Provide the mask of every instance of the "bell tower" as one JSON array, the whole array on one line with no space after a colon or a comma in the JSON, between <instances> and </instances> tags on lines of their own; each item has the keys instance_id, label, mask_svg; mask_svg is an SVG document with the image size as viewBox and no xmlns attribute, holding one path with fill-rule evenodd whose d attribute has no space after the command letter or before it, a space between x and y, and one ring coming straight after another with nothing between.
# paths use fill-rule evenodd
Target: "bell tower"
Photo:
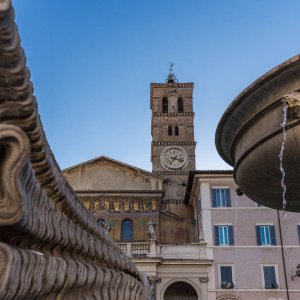
<instances>
[{"instance_id":1,"label":"bell tower","mask_svg":"<svg viewBox=\"0 0 300 300\"><path fill-rule=\"evenodd\" d=\"M194 123L193 100L193 83L179 83L173 72L173 65L175 64L170 63L170 68L166 83L151 83L151 102L150 107L152 111L152 119L151 130L152 138L151 153L152 169L153 173L167 177L168 181L165 188L165 200L179 202L183 201L185 189L189 171L195 170L195 149L196 143L194 139Z\"/></svg>"},{"instance_id":2,"label":"bell tower","mask_svg":"<svg viewBox=\"0 0 300 300\"><path fill-rule=\"evenodd\" d=\"M164 185L165 193L160 208L160 234L161 242L170 244L195 242L194 216L192 208L184 204L184 197L189 171L195 170L195 151L196 143L194 139L193 85L193 83L179 83L173 72L173 64L170 62L170 69L165 83L151 83L150 100L150 107L152 111L152 117L151 132L152 138L151 153L152 169L153 173L163 176L167 179Z\"/></svg>"}]
</instances>

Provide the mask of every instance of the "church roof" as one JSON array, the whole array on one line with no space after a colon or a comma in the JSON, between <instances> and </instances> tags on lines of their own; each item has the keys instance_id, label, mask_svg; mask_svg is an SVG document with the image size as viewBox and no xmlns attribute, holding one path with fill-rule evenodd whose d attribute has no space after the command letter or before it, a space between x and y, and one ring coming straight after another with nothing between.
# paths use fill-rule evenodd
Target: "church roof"
<instances>
[{"instance_id":1,"label":"church roof","mask_svg":"<svg viewBox=\"0 0 300 300\"><path fill-rule=\"evenodd\" d=\"M166 178L159 175L153 174L153 173L113 159L105 156L101 156L96 158L73 166L63 170L64 175L76 192L77 191L116 191L120 192L137 191L159 191L163 190L162 186Z\"/></svg>"},{"instance_id":2,"label":"church roof","mask_svg":"<svg viewBox=\"0 0 300 300\"><path fill-rule=\"evenodd\" d=\"M114 164L117 164L121 166L122 167L130 169L137 172L143 173L149 176L153 176L164 180L168 179L164 177L153 173L143 169L133 166L117 160L111 158L103 155L100 156L90 160L86 161L80 163L64 169L62 170L63 172L71 170L84 165L97 163L98 162L102 160L105 160Z\"/></svg>"}]
</instances>

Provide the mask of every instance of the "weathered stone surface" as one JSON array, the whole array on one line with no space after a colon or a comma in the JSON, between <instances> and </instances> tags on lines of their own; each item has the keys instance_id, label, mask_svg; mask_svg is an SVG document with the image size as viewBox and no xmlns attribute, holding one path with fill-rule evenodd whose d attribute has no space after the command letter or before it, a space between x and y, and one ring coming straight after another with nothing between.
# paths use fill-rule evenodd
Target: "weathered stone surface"
<instances>
[{"instance_id":1,"label":"weathered stone surface","mask_svg":"<svg viewBox=\"0 0 300 300\"><path fill-rule=\"evenodd\" d=\"M0 241L0 299L120 299L120 294L123 299L142 299L146 297L142 277L130 260L97 224L96 221L78 199L72 189L63 176L46 139L38 113L29 71L25 64L25 58L14 20L14 13L9 0L0 1Z\"/></svg>"},{"instance_id":2,"label":"weathered stone surface","mask_svg":"<svg viewBox=\"0 0 300 300\"><path fill-rule=\"evenodd\" d=\"M285 175L284 180L286 188L285 198L287 203L284 210L300 212L300 188L299 184L300 178L300 104L299 100L300 82L300 54L279 65L258 79L242 92L231 104L225 112L219 123L216 134L216 145L219 153L225 161L234 167L234 177L242 192L251 199L263 205L276 209L284 208L283 202L282 173L279 156L283 141L285 146L282 163ZM283 110L283 105L287 103L287 118L285 127L286 139L284 138L282 125L284 117Z\"/></svg>"}]
</instances>

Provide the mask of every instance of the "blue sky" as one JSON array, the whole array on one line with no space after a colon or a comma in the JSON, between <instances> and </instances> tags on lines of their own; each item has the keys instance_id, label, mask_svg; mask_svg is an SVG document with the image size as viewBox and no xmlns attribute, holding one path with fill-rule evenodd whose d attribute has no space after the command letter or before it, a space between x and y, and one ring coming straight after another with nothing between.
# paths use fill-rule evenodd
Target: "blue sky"
<instances>
[{"instance_id":1,"label":"blue sky","mask_svg":"<svg viewBox=\"0 0 300 300\"><path fill-rule=\"evenodd\" d=\"M87 1L71 0L42 1L38 0L14 0L16 18L39 104L39 109L49 143L61 167L65 168L101 155L105 155L138 167L151 170L150 154L151 136L150 132L151 116L149 100L150 82L165 82L170 61L175 62L174 72L180 82L194 82L195 137L197 141L197 169L226 169L230 167L217 155L214 142L216 126L224 111L233 99L254 80L276 65L300 52L300 0L281 0L214 0L91 0Z\"/></svg>"}]
</instances>

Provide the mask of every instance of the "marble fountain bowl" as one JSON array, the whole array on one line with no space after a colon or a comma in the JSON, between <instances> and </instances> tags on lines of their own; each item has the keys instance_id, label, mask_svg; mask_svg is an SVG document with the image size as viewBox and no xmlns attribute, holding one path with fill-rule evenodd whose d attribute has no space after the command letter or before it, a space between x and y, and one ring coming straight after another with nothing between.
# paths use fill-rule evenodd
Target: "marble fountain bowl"
<instances>
[{"instance_id":1,"label":"marble fountain bowl","mask_svg":"<svg viewBox=\"0 0 300 300\"><path fill-rule=\"evenodd\" d=\"M276 209L283 209L283 202L282 173L280 167L280 160L279 156L283 140L283 108L285 104L287 108L285 132L286 136L282 164L285 174L284 181L286 188L285 198L287 202L285 210L289 211L300 212L300 54L277 66L259 78L243 91L230 105L224 113L217 127L215 140L217 149L221 157L230 165L234 167L234 178L239 187L240 191L256 202L265 206Z\"/></svg>"}]
</instances>

